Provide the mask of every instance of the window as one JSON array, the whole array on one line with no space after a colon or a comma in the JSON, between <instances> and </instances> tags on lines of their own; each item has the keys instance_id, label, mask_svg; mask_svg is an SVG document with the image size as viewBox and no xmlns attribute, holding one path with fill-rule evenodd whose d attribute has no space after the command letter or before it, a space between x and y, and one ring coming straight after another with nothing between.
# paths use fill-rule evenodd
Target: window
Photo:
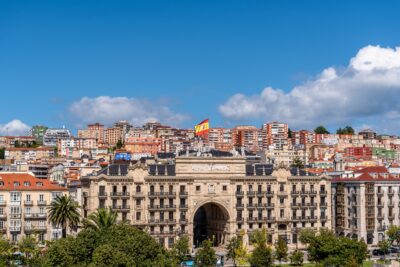
<instances>
[{"instance_id":1,"label":"window","mask_svg":"<svg viewBox=\"0 0 400 267\"><path fill-rule=\"evenodd\" d=\"M41 194L39 196L39 201L44 201L44 196L45 195Z\"/></svg>"},{"instance_id":2,"label":"window","mask_svg":"<svg viewBox=\"0 0 400 267\"><path fill-rule=\"evenodd\" d=\"M14 187L17 187L21 184L19 182L14 182Z\"/></svg>"},{"instance_id":3,"label":"window","mask_svg":"<svg viewBox=\"0 0 400 267\"><path fill-rule=\"evenodd\" d=\"M284 216L284 211L282 208L280 211L280 217L283 218Z\"/></svg>"},{"instance_id":4,"label":"window","mask_svg":"<svg viewBox=\"0 0 400 267\"><path fill-rule=\"evenodd\" d=\"M223 191L227 191L227 186L225 185L223 185L222 189Z\"/></svg>"},{"instance_id":5,"label":"window","mask_svg":"<svg viewBox=\"0 0 400 267\"><path fill-rule=\"evenodd\" d=\"M30 207L26 207L25 212L26 214L30 214L31 212L31 208Z\"/></svg>"},{"instance_id":6,"label":"window","mask_svg":"<svg viewBox=\"0 0 400 267\"><path fill-rule=\"evenodd\" d=\"M141 212L136 212L136 220L139 221L141 220Z\"/></svg>"},{"instance_id":7,"label":"window","mask_svg":"<svg viewBox=\"0 0 400 267\"><path fill-rule=\"evenodd\" d=\"M140 206L141 204L141 199L136 199L136 206Z\"/></svg>"},{"instance_id":8,"label":"window","mask_svg":"<svg viewBox=\"0 0 400 267\"><path fill-rule=\"evenodd\" d=\"M280 184L280 191L283 192L284 190L284 184Z\"/></svg>"},{"instance_id":9,"label":"window","mask_svg":"<svg viewBox=\"0 0 400 267\"><path fill-rule=\"evenodd\" d=\"M45 213L45 209L42 207L40 207L39 212L40 214L44 214Z\"/></svg>"},{"instance_id":10,"label":"window","mask_svg":"<svg viewBox=\"0 0 400 267\"><path fill-rule=\"evenodd\" d=\"M20 192L11 192L11 201L20 201Z\"/></svg>"},{"instance_id":11,"label":"window","mask_svg":"<svg viewBox=\"0 0 400 267\"><path fill-rule=\"evenodd\" d=\"M26 197L26 201L29 201L27 202L31 201L31 197L30 194L27 194Z\"/></svg>"},{"instance_id":12,"label":"window","mask_svg":"<svg viewBox=\"0 0 400 267\"><path fill-rule=\"evenodd\" d=\"M201 189L201 188L198 184L196 187L196 191L200 191Z\"/></svg>"},{"instance_id":13,"label":"window","mask_svg":"<svg viewBox=\"0 0 400 267\"><path fill-rule=\"evenodd\" d=\"M136 191L137 193L141 192L141 186L139 185L136 186ZM154 191L154 186L153 189Z\"/></svg>"},{"instance_id":14,"label":"window","mask_svg":"<svg viewBox=\"0 0 400 267\"><path fill-rule=\"evenodd\" d=\"M280 204L284 204L284 198L282 196L280 199Z\"/></svg>"},{"instance_id":15,"label":"window","mask_svg":"<svg viewBox=\"0 0 400 267\"><path fill-rule=\"evenodd\" d=\"M36 182L36 186L38 187L42 187L43 185L43 183L41 182Z\"/></svg>"},{"instance_id":16,"label":"window","mask_svg":"<svg viewBox=\"0 0 400 267\"><path fill-rule=\"evenodd\" d=\"M30 182L25 181L24 184L25 187L29 187L30 186Z\"/></svg>"}]
</instances>

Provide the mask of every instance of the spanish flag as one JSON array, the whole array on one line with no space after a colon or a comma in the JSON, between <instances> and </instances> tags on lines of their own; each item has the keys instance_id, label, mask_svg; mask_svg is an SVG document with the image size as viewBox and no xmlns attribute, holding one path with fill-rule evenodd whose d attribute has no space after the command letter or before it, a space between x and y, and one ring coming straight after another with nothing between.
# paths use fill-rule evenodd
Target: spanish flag
<instances>
[{"instance_id":1,"label":"spanish flag","mask_svg":"<svg viewBox=\"0 0 400 267\"><path fill-rule=\"evenodd\" d=\"M209 129L209 119L206 119L204 120L195 126L195 135L197 136L201 136L208 133Z\"/></svg>"}]
</instances>

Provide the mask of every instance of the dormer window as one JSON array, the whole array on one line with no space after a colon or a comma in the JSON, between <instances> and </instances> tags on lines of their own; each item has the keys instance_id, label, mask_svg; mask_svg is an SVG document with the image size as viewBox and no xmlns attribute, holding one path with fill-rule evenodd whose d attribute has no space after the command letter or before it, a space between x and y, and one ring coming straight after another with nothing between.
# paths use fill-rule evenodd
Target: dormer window
<instances>
[{"instance_id":1,"label":"dormer window","mask_svg":"<svg viewBox=\"0 0 400 267\"><path fill-rule=\"evenodd\" d=\"M18 182L14 182L14 186L16 187L20 185L20 183Z\"/></svg>"},{"instance_id":2,"label":"dormer window","mask_svg":"<svg viewBox=\"0 0 400 267\"><path fill-rule=\"evenodd\" d=\"M4 182L2 180L0 183L0 186L4 186Z\"/></svg>"},{"instance_id":3,"label":"dormer window","mask_svg":"<svg viewBox=\"0 0 400 267\"><path fill-rule=\"evenodd\" d=\"M25 180L24 185L25 187L29 187L30 186L30 182L26 181Z\"/></svg>"},{"instance_id":4,"label":"dormer window","mask_svg":"<svg viewBox=\"0 0 400 267\"><path fill-rule=\"evenodd\" d=\"M37 181L36 186L41 187L43 186L43 183L42 182L38 182Z\"/></svg>"}]
</instances>

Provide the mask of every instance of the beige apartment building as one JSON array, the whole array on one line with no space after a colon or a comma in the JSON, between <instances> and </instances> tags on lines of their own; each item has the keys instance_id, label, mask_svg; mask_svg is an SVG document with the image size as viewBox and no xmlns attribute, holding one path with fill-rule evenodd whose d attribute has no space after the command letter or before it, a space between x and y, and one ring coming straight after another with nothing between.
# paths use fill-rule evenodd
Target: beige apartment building
<instances>
[{"instance_id":1,"label":"beige apartment building","mask_svg":"<svg viewBox=\"0 0 400 267\"><path fill-rule=\"evenodd\" d=\"M54 152L54 148L44 147L40 147L38 148L7 148L5 151L5 159L13 160L18 161L32 161L51 158L54 158L55 154Z\"/></svg>"},{"instance_id":2,"label":"beige apartment building","mask_svg":"<svg viewBox=\"0 0 400 267\"><path fill-rule=\"evenodd\" d=\"M41 179L35 178L32 174L25 172L0 172L0 232L13 242L19 242L24 236L28 236L32 234L37 234L39 241L58 239L62 233L62 229L49 223L48 218L48 213L47 208L57 195L65 194L67 189L59 186L45 179Z\"/></svg>"},{"instance_id":3,"label":"beige apartment building","mask_svg":"<svg viewBox=\"0 0 400 267\"><path fill-rule=\"evenodd\" d=\"M384 166L379 167L368 167L349 173L344 173L338 178L334 178L332 182L332 193L334 197L332 203L334 212L333 217L335 231L338 235L342 235L356 239L362 239L369 245L376 245L384 238L385 232L390 225L400 225L400 178L399 174L390 174Z\"/></svg>"},{"instance_id":4,"label":"beige apartment building","mask_svg":"<svg viewBox=\"0 0 400 267\"><path fill-rule=\"evenodd\" d=\"M93 123L95 124L89 124L87 128L87 129L82 130L78 130L78 137L81 138L92 138L96 139L98 143L104 143L104 132L105 130L104 125L97 123Z\"/></svg>"},{"instance_id":5,"label":"beige apartment building","mask_svg":"<svg viewBox=\"0 0 400 267\"><path fill-rule=\"evenodd\" d=\"M255 230L265 228L268 232L268 242L273 243L280 237L285 238L291 247L298 245L298 230L305 228L331 228L331 179L326 176L313 176L299 171L282 168L273 169L271 165L261 164L249 164L244 157L238 156L218 157L204 154L200 156L185 156L176 158L174 164L151 164L139 163L132 165L112 165L94 174L82 178L83 206L83 216L85 217L100 207L109 207L118 212L118 219L127 221L147 231L166 247L171 246L181 234L187 234L195 247L204 239L214 237L215 246L225 246L229 239L244 230L246 243Z\"/></svg>"},{"instance_id":6,"label":"beige apartment building","mask_svg":"<svg viewBox=\"0 0 400 267\"><path fill-rule=\"evenodd\" d=\"M124 140L123 135L123 130L119 127L113 127L105 129L105 143L112 146L117 144L119 142L117 141L122 141Z\"/></svg>"}]
</instances>

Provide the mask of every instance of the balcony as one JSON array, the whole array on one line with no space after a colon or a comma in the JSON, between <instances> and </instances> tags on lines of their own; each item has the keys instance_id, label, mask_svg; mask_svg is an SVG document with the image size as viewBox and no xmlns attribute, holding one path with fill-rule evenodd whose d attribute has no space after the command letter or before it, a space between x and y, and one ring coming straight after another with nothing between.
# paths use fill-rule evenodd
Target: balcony
<instances>
[{"instance_id":1,"label":"balcony","mask_svg":"<svg viewBox=\"0 0 400 267\"><path fill-rule=\"evenodd\" d=\"M313 191L309 191L309 195L312 196L316 196L317 195L317 191L311 190Z\"/></svg>"},{"instance_id":2,"label":"balcony","mask_svg":"<svg viewBox=\"0 0 400 267\"><path fill-rule=\"evenodd\" d=\"M3 200L1 201L0 202L0 206L6 206L7 202Z\"/></svg>"},{"instance_id":3,"label":"balcony","mask_svg":"<svg viewBox=\"0 0 400 267\"><path fill-rule=\"evenodd\" d=\"M321 202L320 205L320 207L327 207L327 202Z\"/></svg>"},{"instance_id":4,"label":"balcony","mask_svg":"<svg viewBox=\"0 0 400 267\"><path fill-rule=\"evenodd\" d=\"M300 191L291 191L291 193L289 193L293 196L301 194L300 193Z\"/></svg>"},{"instance_id":5,"label":"balcony","mask_svg":"<svg viewBox=\"0 0 400 267\"><path fill-rule=\"evenodd\" d=\"M33 201L29 200L30 201L26 200L24 202L25 207L26 206L33 206Z\"/></svg>"},{"instance_id":6,"label":"balcony","mask_svg":"<svg viewBox=\"0 0 400 267\"><path fill-rule=\"evenodd\" d=\"M316 208L317 207L317 203L315 202L311 203L307 203L307 207L308 206Z\"/></svg>"},{"instance_id":7,"label":"balcony","mask_svg":"<svg viewBox=\"0 0 400 267\"><path fill-rule=\"evenodd\" d=\"M389 220L394 220L395 217L394 214L389 214L388 217Z\"/></svg>"},{"instance_id":8,"label":"balcony","mask_svg":"<svg viewBox=\"0 0 400 267\"><path fill-rule=\"evenodd\" d=\"M271 216L267 216L269 217L265 217L262 219L268 223L271 223L275 222L275 217Z\"/></svg>"},{"instance_id":9,"label":"balcony","mask_svg":"<svg viewBox=\"0 0 400 267\"><path fill-rule=\"evenodd\" d=\"M174 210L176 209L176 205L149 205L148 208L150 210Z\"/></svg>"},{"instance_id":10,"label":"balcony","mask_svg":"<svg viewBox=\"0 0 400 267\"><path fill-rule=\"evenodd\" d=\"M266 196L269 197L270 197L274 196L274 191L268 190L266 192Z\"/></svg>"},{"instance_id":11,"label":"balcony","mask_svg":"<svg viewBox=\"0 0 400 267\"><path fill-rule=\"evenodd\" d=\"M0 232L3 233L5 233L7 230L6 226L2 226L4 227L0 228Z\"/></svg>"},{"instance_id":12,"label":"balcony","mask_svg":"<svg viewBox=\"0 0 400 267\"><path fill-rule=\"evenodd\" d=\"M143 192L135 192L132 197L135 198L144 198L145 197Z\"/></svg>"},{"instance_id":13,"label":"balcony","mask_svg":"<svg viewBox=\"0 0 400 267\"><path fill-rule=\"evenodd\" d=\"M377 217L377 219L384 219L384 214L378 214Z\"/></svg>"},{"instance_id":14,"label":"balcony","mask_svg":"<svg viewBox=\"0 0 400 267\"><path fill-rule=\"evenodd\" d=\"M236 196L244 196L244 192L242 191L237 191L235 192Z\"/></svg>"},{"instance_id":15,"label":"balcony","mask_svg":"<svg viewBox=\"0 0 400 267\"><path fill-rule=\"evenodd\" d=\"M20 213L18 214L14 213L10 213L10 215L9 213L10 219L21 219L21 214Z\"/></svg>"},{"instance_id":16,"label":"balcony","mask_svg":"<svg viewBox=\"0 0 400 267\"><path fill-rule=\"evenodd\" d=\"M326 221L327 220L327 216L325 215L321 215L320 218L321 221Z\"/></svg>"},{"instance_id":17,"label":"balcony","mask_svg":"<svg viewBox=\"0 0 400 267\"><path fill-rule=\"evenodd\" d=\"M327 195L327 191L325 190L320 190L319 192L320 196L326 196Z\"/></svg>"},{"instance_id":18,"label":"balcony","mask_svg":"<svg viewBox=\"0 0 400 267\"><path fill-rule=\"evenodd\" d=\"M377 228L378 233L379 232L383 232L387 230L387 228L381 225L378 225Z\"/></svg>"},{"instance_id":19,"label":"balcony","mask_svg":"<svg viewBox=\"0 0 400 267\"><path fill-rule=\"evenodd\" d=\"M244 223L244 218L240 217L237 217L236 219L236 223Z\"/></svg>"},{"instance_id":20,"label":"balcony","mask_svg":"<svg viewBox=\"0 0 400 267\"><path fill-rule=\"evenodd\" d=\"M236 205L236 209L243 209L244 208L244 204L242 203L237 203Z\"/></svg>"},{"instance_id":21,"label":"balcony","mask_svg":"<svg viewBox=\"0 0 400 267\"><path fill-rule=\"evenodd\" d=\"M383 191L379 191L375 194L377 194L377 196L383 196L384 194L384 192Z\"/></svg>"},{"instance_id":22,"label":"balcony","mask_svg":"<svg viewBox=\"0 0 400 267\"><path fill-rule=\"evenodd\" d=\"M288 194L288 192L284 191L278 191L277 195L278 193L278 196L287 196Z\"/></svg>"},{"instance_id":23,"label":"balcony","mask_svg":"<svg viewBox=\"0 0 400 267\"><path fill-rule=\"evenodd\" d=\"M393 201L389 201L387 205L389 206L387 207L394 207L394 202Z\"/></svg>"},{"instance_id":24,"label":"balcony","mask_svg":"<svg viewBox=\"0 0 400 267\"><path fill-rule=\"evenodd\" d=\"M250 223L257 223L258 221L259 220L255 217L249 217L248 219L247 217L247 222ZM262 219L261 220L262 222Z\"/></svg>"},{"instance_id":25,"label":"balcony","mask_svg":"<svg viewBox=\"0 0 400 267\"><path fill-rule=\"evenodd\" d=\"M45 226L29 226L25 225L24 227L24 231L27 232L34 232L38 231L40 232L47 231L47 227Z\"/></svg>"},{"instance_id":26,"label":"balcony","mask_svg":"<svg viewBox=\"0 0 400 267\"><path fill-rule=\"evenodd\" d=\"M37 203L38 206L46 206L47 205L47 201L45 200L38 200Z\"/></svg>"},{"instance_id":27,"label":"balcony","mask_svg":"<svg viewBox=\"0 0 400 267\"><path fill-rule=\"evenodd\" d=\"M388 196L394 196L394 190L390 190L392 191L388 191Z\"/></svg>"},{"instance_id":28,"label":"balcony","mask_svg":"<svg viewBox=\"0 0 400 267\"><path fill-rule=\"evenodd\" d=\"M247 204L247 208L249 209L253 209L257 208L257 204L253 203L249 204Z\"/></svg>"},{"instance_id":29,"label":"balcony","mask_svg":"<svg viewBox=\"0 0 400 267\"><path fill-rule=\"evenodd\" d=\"M179 221L180 224L187 224L188 223L188 219L184 218L180 218Z\"/></svg>"},{"instance_id":30,"label":"balcony","mask_svg":"<svg viewBox=\"0 0 400 267\"><path fill-rule=\"evenodd\" d=\"M3 213L4 214L0 214L0 220L6 220L7 219L7 215Z\"/></svg>"},{"instance_id":31,"label":"balcony","mask_svg":"<svg viewBox=\"0 0 400 267\"><path fill-rule=\"evenodd\" d=\"M107 198L107 192L99 192L98 195L99 198Z\"/></svg>"},{"instance_id":32,"label":"balcony","mask_svg":"<svg viewBox=\"0 0 400 267\"><path fill-rule=\"evenodd\" d=\"M300 221L302 217L300 216L292 216L292 221L296 221L294 222L299 221Z\"/></svg>"},{"instance_id":33,"label":"balcony","mask_svg":"<svg viewBox=\"0 0 400 267\"><path fill-rule=\"evenodd\" d=\"M11 226L9 227L10 231L11 232L20 232L21 230L21 226Z\"/></svg>"},{"instance_id":34,"label":"balcony","mask_svg":"<svg viewBox=\"0 0 400 267\"><path fill-rule=\"evenodd\" d=\"M188 205L186 204L180 204L179 207L179 209L185 210L188 209Z\"/></svg>"},{"instance_id":35,"label":"balcony","mask_svg":"<svg viewBox=\"0 0 400 267\"><path fill-rule=\"evenodd\" d=\"M263 197L264 196L266 192L264 191L257 191L257 196L259 197Z\"/></svg>"},{"instance_id":36,"label":"balcony","mask_svg":"<svg viewBox=\"0 0 400 267\"><path fill-rule=\"evenodd\" d=\"M247 196L253 196L253 198L256 194L256 191L247 191Z\"/></svg>"},{"instance_id":37,"label":"balcony","mask_svg":"<svg viewBox=\"0 0 400 267\"><path fill-rule=\"evenodd\" d=\"M45 213L25 213L24 216L25 219L45 219L47 218L47 214Z\"/></svg>"},{"instance_id":38,"label":"balcony","mask_svg":"<svg viewBox=\"0 0 400 267\"><path fill-rule=\"evenodd\" d=\"M384 202L379 202L381 203L377 203L377 207L384 207Z\"/></svg>"},{"instance_id":39,"label":"balcony","mask_svg":"<svg viewBox=\"0 0 400 267\"><path fill-rule=\"evenodd\" d=\"M182 197L187 197L188 196L188 192L186 191L179 191L179 196Z\"/></svg>"},{"instance_id":40,"label":"balcony","mask_svg":"<svg viewBox=\"0 0 400 267\"><path fill-rule=\"evenodd\" d=\"M110 206L111 209L114 210L122 212L123 211L129 211L130 209L130 205L117 205L115 206Z\"/></svg>"},{"instance_id":41,"label":"balcony","mask_svg":"<svg viewBox=\"0 0 400 267\"><path fill-rule=\"evenodd\" d=\"M266 203L266 208L269 209L274 209L275 205L275 203Z\"/></svg>"},{"instance_id":42,"label":"balcony","mask_svg":"<svg viewBox=\"0 0 400 267\"><path fill-rule=\"evenodd\" d=\"M177 233L177 231L150 231L150 235L161 236L167 236L176 235Z\"/></svg>"}]
</instances>

